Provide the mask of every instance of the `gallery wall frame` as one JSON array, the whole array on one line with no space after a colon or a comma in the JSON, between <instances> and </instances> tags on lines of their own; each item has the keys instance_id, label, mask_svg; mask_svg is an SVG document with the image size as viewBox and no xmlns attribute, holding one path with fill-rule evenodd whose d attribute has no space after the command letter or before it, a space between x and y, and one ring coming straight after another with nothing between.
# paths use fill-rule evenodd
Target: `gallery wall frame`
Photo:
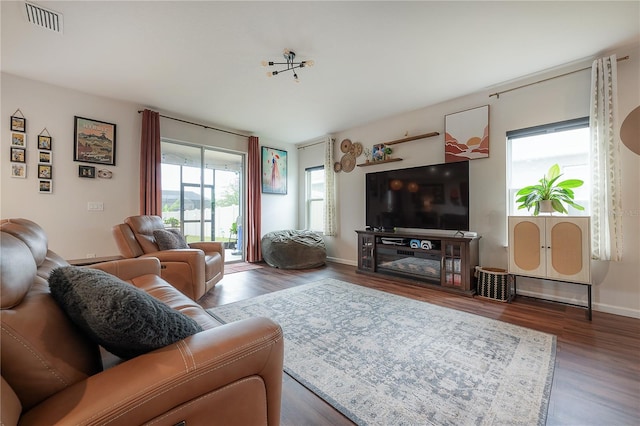
<instances>
[{"instance_id":1,"label":"gallery wall frame","mask_svg":"<svg viewBox=\"0 0 640 426\"><path fill-rule=\"evenodd\" d=\"M93 166L86 166L80 165L78 171L78 176L82 178L92 178L92 179L96 177L96 168Z\"/></svg>"},{"instance_id":2,"label":"gallery wall frame","mask_svg":"<svg viewBox=\"0 0 640 426\"><path fill-rule=\"evenodd\" d=\"M50 136L42 135L38 135L38 149L43 150L52 150L52 139Z\"/></svg>"},{"instance_id":3,"label":"gallery wall frame","mask_svg":"<svg viewBox=\"0 0 640 426\"><path fill-rule=\"evenodd\" d=\"M12 132L11 135L11 145L14 146L26 148L27 138L27 137L26 133L16 132Z\"/></svg>"},{"instance_id":4,"label":"gallery wall frame","mask_svg":"<svg viewBox=\"0 0 640 426\"><path fill-rule=\"evenodd\" d=\"M27 176L27 168L26 164L20 163L11 163L11 177L16 178L20 178L25 179Z\"/></svg>"},{"instance_id":5,"label":"gallery wall frame","mask_svg":"<svg viewBox=\"0 0 640 426\"><path fill-rule=\"evenodd\" d=\"M40 164L38 166L38 178L41 179L52 179L52 165Z\"/></svg>"},{"instance_id":6,"label":"gallery wall frame","mask_svg":"<svg viewBox=\"0 0 640 426\"><path fill-rule=\"evenodd\" d=\"M39 191L40 193L51 194L53 191L53 184L52 180L39 180L38 187L39 185Z\"/></svg>"},{"instance_id":7,"label":"gallery wall frame","mask_svg":"<svg viewBox=\"0 0 640 426\"><path fill-rule=\"evenodd\" d=\"M107 165L116 165L116 124L93 119L76 116L74 118L74 161Z\"/></svg>"},{"instance_id":8,"label":"gallery wall frame","mask_svg":"<svg viewBox=\"0 0 640 426\"><path fill-rule=\"evenodd\" d=\"M12 146L10 149L10 156L11 162L20 163L26 163L26 150L25 148Z\"/></svg>"},{"instance_id":9,"label":"gallery wall frame","mask_svg":"<svg viewBox=\"0 0 640 426\"><path fill-rule=\"evenodd\" d=\"M457 162L489 157L489 105L482 106L446 115L445 116L445 162Z\"/></svg>"},{"instance_id":10,"label":"gallery wall frame","mask_svg":"<svg viewBox=\"0 0 640 426\"><path fill-rule=\"evenodd\" d=\"M287 151L263 146L261 149L262 181L262 193L269 194L274 194L287 195L287 180L288 174L287 155Z\"/></svg>"},{"instance_id":11,"label":"gallery wall frame","mask_svg":"<svg viewBox=\"0 0 640 426\"><path fill-rule=\"evenodd\" d=\"M17 110L10 118L10 123L11 131L24 132L26 131L26 118L23 116L18 116L14 114L20 113L21 114L20 110Z\"/></svg>"},{"instance_id":12,"label":"gallery wall frame","mask_svg":"<svg viewBox=\"0 0 640 426\"><path fill-rule=\"evenodd\" d=\"M40 150L38 152L39 156L38 157L38 162L41 164L52 164L52 151Z\"/></svg>"}]
</instances>

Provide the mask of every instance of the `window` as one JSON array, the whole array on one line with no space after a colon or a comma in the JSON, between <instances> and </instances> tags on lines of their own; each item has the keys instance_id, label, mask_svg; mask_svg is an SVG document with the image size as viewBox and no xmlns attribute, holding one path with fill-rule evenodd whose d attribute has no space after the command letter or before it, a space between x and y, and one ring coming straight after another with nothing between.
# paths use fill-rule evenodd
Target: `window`
<instances>
[{"instance_id":1,"label":"window","mask_svg":"<svg viewBox=\"0 0 640 426\"><path fill-rule=\"evenodd\" d=\"M306 192L306 224L305 228L309 230L323 232L324 230L324 219L325 171L323 166L319 166L305 169Z\"/></svg>"},{"instance_id":2,"label":"window","mask_svg":"<svg viewBox=\"0 0 640 426\"><path fill-rule=\"evenodd\" d=\"M578 119L507 132L507 183L508 215L531 215L526 209L518 210L515 200L515 194L523 187L537 183L553 164L558 164L563 176L559 179L580 179L584 181L584 185L575 189L575 202L584 207L585 211L580 211L568 206L569 215L590 215L590 195L591 177L589 160L590 144L589 119L585 117Z\"/></svg>"}]
</instances>

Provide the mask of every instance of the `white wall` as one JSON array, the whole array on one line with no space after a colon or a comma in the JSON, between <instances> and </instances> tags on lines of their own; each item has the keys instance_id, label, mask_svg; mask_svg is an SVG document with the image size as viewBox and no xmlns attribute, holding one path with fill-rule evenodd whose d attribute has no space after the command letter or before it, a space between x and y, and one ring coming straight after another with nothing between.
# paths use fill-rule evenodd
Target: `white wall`
<instances>
[{"instance_id":1,"label":"white wall","mask_svg":"<svg viewBox=\"0 0 640 426\"><path fill-rule=\"evenodd\" d=\"M83 258L91 253L99 257L119 254L111 233L112 226L127 217L139 213L139 148L141 129L141 116L138 112L143 106L88 94L27 79L9 74L1 73L1 119L0 174L0 218L22 217L35 221L43 227L49 238L49 247L67 259ZM73 128L75 115L117 124L116 143L116 166L99 166L114 172L111 180L78 178L78 165L83 163L73 162ZM213 146L236 152L247 153L247 138L217 132L167 119L161 119L161 133L163 137L183 142ZM287 195L262 195L263 220L262 231L292 228L297 225L297 182L295 173L289 176L289 191ZM9 117L19 108L27 119L27 179L11 178L9 155L10 138ZM37 165L37 136L45 126L53 138L53 194L38 194ZM297 154L292 147L278 142L260 139L260 144L289 151L289 170L297 169ZM90 200L104 203L104 212L87 211L87 204ZM198 121L160 110L161 114L192 121ZM214 123L202 123L215 127Z\"/></svg>"},{"instance_id":2,"label":"white wall","mask_svg":"<svg viewBox=\"0 0 640 426\"><path fill-rule=\"evenodd\" d=\"M590 71L581 71L570 75L503 94L499 98L489 97L491 93L590 66L587 62L533 77L505 86L470 95L437 105L380 120L335 134L336 142L336 158L340 159L339 142L346 138L370 148L375 144L400 138L407 132L411 135L437 131L440 136L394 145L393 157L403 158L403 162L389 163L367 167L357 167L350 173L341 172L336 175L338 199L339 235L326 238L329 259L356 266L356 231L365 227L364 175L368 172L410 167L444 162L444 115L484 105L490 105L490 158L470 161L470 229L482 235L480 242L480 261L482 265L507 268L506 181L506 131L571 119L589 115ZM640 157L622 145L623 225L625 240L624 260L620 262L592 262L594 309L640 318L640 289L637 282L640 272L640 249L638 239L640 232ZM640 104L640 48L636 47L618 52L619 57L629 54L631 59L618 63L620 117L624 118L631 110ZM524 293L539 294L573 303L586 303L586 292L583 286L549 283L538 280L518 279L518 291ZM305 163L306 153L302 152L300 162ZM364 157L359 157L358 163L364 162Z\"/></svg>"}]
</instances>

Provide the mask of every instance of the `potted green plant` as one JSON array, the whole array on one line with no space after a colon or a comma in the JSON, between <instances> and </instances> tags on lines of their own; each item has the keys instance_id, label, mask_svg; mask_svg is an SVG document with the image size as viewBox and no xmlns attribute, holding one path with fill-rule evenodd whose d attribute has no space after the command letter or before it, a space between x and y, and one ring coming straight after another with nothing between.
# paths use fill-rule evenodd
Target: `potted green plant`
<instances>
[{"instance_id":1,"label":"potted green plant","mask_svg":"<svg viewBox=\"0 0 640 426\"><path fill-rule=\"evenodd\" d=\"M527 186L519 190L516 194L516 203L518 203L518 209L527 208L528 212L533 207L533 215L536 216L541 212L551 212L556 211L560 213L568 213L564 204L570 205L578 210L584 210L584 207L579 205L574 202L575 195L572 189L582 186L584 182L579 179L570 179L559 181L558 180L562 175L558 164L554 164L536 185Z\"/></svg>"}]
</instances>

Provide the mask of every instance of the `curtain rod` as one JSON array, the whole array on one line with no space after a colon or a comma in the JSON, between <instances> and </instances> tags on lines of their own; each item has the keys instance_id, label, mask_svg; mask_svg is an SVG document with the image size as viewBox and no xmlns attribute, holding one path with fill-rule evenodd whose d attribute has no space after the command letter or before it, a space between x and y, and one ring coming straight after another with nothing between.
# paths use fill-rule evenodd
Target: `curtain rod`
<instances>
[{"instance_id":1,"label":"curtain rod","mask_svg":"<svg viewBox=\"0 0 640 426\"><path fill-rule=\"evenodd\" d=\"M326 143L326 140L321 140L323 141L319 141L311 143L305 145L301 145L297 147L298 150L308 148L317 145Z\"/></svg>"},{"instance_id":2,"label":"curtain rod","mask_svg":"<svg viewBox=\"0 0 640 426\"><path fill-rule=\"evenodd\" d=\"M230 131L217 128L205 125L198 123L188 121L172 117L159 114L160 117L165 118L184 123L196 126L202 127L206 129L215 130L217 131L244 137L249 137L251 136L237 133ZM138 110L138 113L142 113L144 111Z\"/></svg>"},{"instance_id":3,"label":"curtain rod","mask_svg":"<svg viewBox=\"0 0 640 426\"><path fill-rule=\"evenodd\" d=\"M496 96L499 100L500 95L506 93L526 87L544 82L565 76L590 69L592 67L586 67L580 69L569 72L555 76L551 77L538 81L516 87L506 90L494 93L489 95L489 97ZM629 59L628 55L617 59L617 63L618 62Z\"/></svg>"}]
</instances>

